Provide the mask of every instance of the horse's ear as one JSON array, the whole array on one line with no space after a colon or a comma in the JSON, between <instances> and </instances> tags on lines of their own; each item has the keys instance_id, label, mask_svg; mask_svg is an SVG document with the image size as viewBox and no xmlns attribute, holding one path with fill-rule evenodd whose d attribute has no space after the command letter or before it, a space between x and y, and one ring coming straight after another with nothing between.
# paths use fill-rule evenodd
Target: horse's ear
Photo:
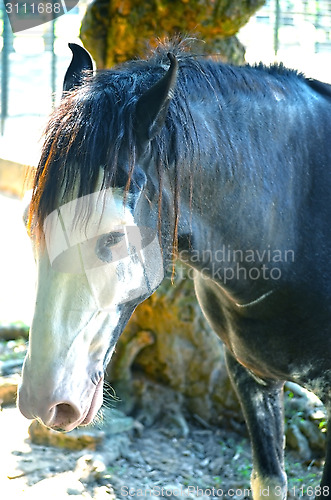
<instances>
[{"instance_id":1,"label":"horse's ear","mask_svg":"<svg viewBox=\"0 0 331 500\"><path fill-rule=\"evenodd\" d=\"M150 140L158 134L165 121L170 102L173 97L176 82L178 67L178 62L176 58L172 53L168 53L168 57L170 61L170 67L165 75L139 98L136 105L136 124L138 137L143 141Z\"/></svg>"},{"instance_id":2,"label":"horse's ear","mask_svg":"<svg viewBox=\"0 0 331 500\"><path fill-rule=\"evenodd\" d=\"M68 91L72 90L75 86L79 86L81 83L84 70L93 70L93 65L92 60L89 53L81 46L77 44L73 43L68 44L72 52L72 59L64 77L63 91Z\"/></svg>"}]
</instances>

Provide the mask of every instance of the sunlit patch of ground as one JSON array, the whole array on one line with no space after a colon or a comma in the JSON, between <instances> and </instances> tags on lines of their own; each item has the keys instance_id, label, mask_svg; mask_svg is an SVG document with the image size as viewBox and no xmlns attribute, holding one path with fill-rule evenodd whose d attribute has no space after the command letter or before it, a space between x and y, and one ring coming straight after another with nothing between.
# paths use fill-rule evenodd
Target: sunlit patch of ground
<instances>
[{"instance_id":1,"label":"sunlit patch of ground","mask_svg":"<svg viewBox=\"0 0 331 500\"><path fill-rule=\"evenodd\" d=\"M4 492L6 500L60 500L70 498L89 500L110 500L114 498L110 490L103 489L96 487L93 497L80 480L81 471L74 469L78 459L86 454L85 450L77 452L71 452L50 447L33 445L29 439L28 428L31 422L27 420L14 408L6 408L0 412L0 492Z\"/></svg>"}]
</instances>

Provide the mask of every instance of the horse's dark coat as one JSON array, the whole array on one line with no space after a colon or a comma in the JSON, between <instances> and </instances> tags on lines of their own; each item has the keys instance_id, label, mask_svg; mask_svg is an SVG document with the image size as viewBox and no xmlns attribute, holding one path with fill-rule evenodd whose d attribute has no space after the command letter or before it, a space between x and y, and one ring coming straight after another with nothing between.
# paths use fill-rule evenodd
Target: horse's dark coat
<instances>
[{"instance_id":1,"label":"horse's dark coat","mask_svg":"<svg viewBox=\"0 0 331 500\"><path fill-rule=\"evenodd\" d=\"M277 498L285 498L286 481L283 469L281 390L285 379L297 382L312 390L322 399L330 414L331 356L331 286L330 282L331 158L331 87L279 66L233 67L201 57L194 57L175 47L171 49L179 64L177 79L173 79L166 96L160 96L159 110L169 106L164 120L153 119L148 128L137 119L137 108L143 103L148 110L147 93L169 70L168 47L146 61L131 62L111 71L96 73L67 95L49 123L42 157L37 172L31 213L40 223L56 206L60 189L64 190L66 198L79 185L79 196L93 192L100 166L104 172L104 186L121 186L141 188L144 194L135 208L137 221L160 228L166 268L171 258L174 236L178 238L178 256L198 271L195 283L197 296L207 319L225 344L229 372L241 400L252 442L254 468L252 485L271 484L283 491ZM216 256L221 248L239 250L263 258L247 259ZM324 497L329 498L326 487L331 487L330 442L323 478ZM279 261L272 263L266 249L279 253ZM267 270L278 270L274 275L262 273ZM293 258L284 258L289 249ZM147 138L152 127L153 138Z\"/></svg>"}]
</instances>

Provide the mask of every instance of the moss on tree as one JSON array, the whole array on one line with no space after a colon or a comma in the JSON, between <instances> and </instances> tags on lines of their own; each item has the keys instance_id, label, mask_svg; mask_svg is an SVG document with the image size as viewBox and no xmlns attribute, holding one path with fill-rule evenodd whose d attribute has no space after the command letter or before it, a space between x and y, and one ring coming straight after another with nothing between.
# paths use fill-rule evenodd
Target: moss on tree
<instances>
[{"instance_id":1,"label":"moss on tree","mask_svg":"<svg viewBox=\"0 0 331 500\"><path fill-rule=\"evenodd\" d=\"M242 51L238 51L238 42L233 38L240 28L245 25L253 13L264 4L264 0L156 0L94 0L88 7L81 29L81 37L85 46L91 53L99 68L108 68L118 63L143 55L147 46L153 46L158 38L169 37L179 34L195 34L205 42L204 53L224 52L224 41L237 49L232 50L232 59L242 55Z\"/></svg>"}]
</instances>

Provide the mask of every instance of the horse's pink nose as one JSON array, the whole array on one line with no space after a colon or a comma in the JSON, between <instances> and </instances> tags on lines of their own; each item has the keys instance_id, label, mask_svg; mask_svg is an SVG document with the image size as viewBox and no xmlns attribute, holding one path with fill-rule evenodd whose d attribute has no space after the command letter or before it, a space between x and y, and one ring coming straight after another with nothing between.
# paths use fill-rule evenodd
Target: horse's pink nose
<instances>
[{"instance_id":1,"label":"horse's pink nose","mask_svg":"<svg viewBox=\"0 0 331 500\"><path fill-rule=\"evenodd\" d=\"M92 421L103 402L103 375L96 385L91 381L91 378L86 378L80 388L78 384L68 383L66 387L63 380L57 383L48 380L43 385L30 378L28 369L23 373L22 382L18 392L18 406L21 412L26 418L31 419L37 418L46 426L55 430L70 431L80 425L87 425Z\"/></svg>"},{"instance_id":2,"label":"horse's pink nose","mask_svg":"<svg viewBox=\"0 0 331 500\"><path fill-rule=\"evenodd\" d=\"M55 430L62 431L70 431L79 425L84 418L83 412L73 403L65 402L46 404L35 403L34 406L28 403L32 400L27 400L21 392L18 399L18 406L22 414L29 419L37 418L46 426Z\"/></svg>"},{"instance_id":3,"label":"horse's pink nose","mask_svg":"<svg viewBox=\"0 0 331 500\"><path fill-rule=\"evenodd\" d=\"M33 365L33 371L28 357L22 370L22 381L18 391L18 407L22 414L29 419L37 418L46 426L55 430L70 431L80 425L87 425L92 421L103 402L103 374L98 372L98 378L90 376L88 371L84 378L79 371L79 376L74 378L71 367L67 369L49 370L50 373L41 373L41 369Z\"/></svg>"},{"instance_id":4,"label":"horse's pink nose","mask_svg":"<svg viewBox=\"0 0 331 500\"><path fill-rule=\"evenodd\" d=\"M44 394L42 388L35 392L30 390L29 384L24 385L19 388L18 395L18 405L19 409L24 416L29 419L37 418L46 426L56 430L70 431L76 427L84 420L87 409L82 406L82 408L67 395L63 400L61 397L50 397L45 390Z\"/></svg>"}]
</instances>

